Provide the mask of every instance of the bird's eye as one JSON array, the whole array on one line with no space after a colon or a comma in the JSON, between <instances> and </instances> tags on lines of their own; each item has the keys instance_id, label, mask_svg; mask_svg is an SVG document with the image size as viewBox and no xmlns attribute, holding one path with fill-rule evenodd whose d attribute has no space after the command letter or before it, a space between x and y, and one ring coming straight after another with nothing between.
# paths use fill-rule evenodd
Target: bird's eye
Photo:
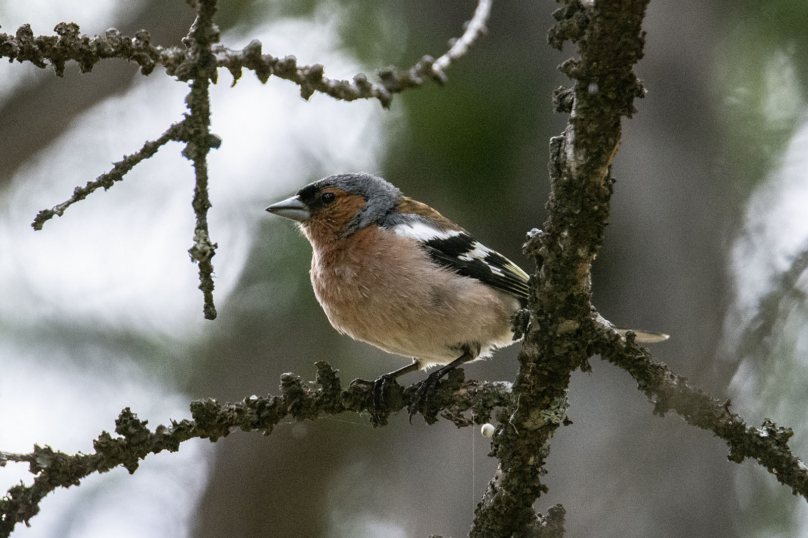
<instances>
[{"instance_id":1,"label":"bird's eye","mask_svg":"<svg viewBox=\"0 0 808 538\"><path fill-rule=\"evenodd\" d=\"M326 204L329 204L334 201L336 197L334 193L329 192L325 192L321 197L322 202Z\"/></svg>"}]
</instances>

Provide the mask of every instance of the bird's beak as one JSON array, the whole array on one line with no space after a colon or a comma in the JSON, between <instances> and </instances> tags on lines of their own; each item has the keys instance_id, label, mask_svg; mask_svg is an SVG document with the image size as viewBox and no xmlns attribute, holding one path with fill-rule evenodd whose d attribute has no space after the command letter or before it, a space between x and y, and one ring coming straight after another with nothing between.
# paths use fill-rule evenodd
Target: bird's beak
<instances>
[{"instance_id":1,"label":"bird's beak","mask_svg":"<svg viewBox=\"0 0 808 538\"><path fill-rule=\"evenodd\" d=\"M305 221L311 217L311 214L306 204L301 201L297 195L269 206L266 211L286 218L300 222Z\"/></svg>"}]
</instances>

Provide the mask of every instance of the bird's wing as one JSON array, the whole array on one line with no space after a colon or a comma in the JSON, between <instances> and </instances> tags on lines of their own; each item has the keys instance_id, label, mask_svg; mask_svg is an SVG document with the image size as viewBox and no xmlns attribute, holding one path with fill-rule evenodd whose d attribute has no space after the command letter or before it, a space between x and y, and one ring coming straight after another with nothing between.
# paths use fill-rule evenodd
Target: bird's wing
<instances>
[{"instance_id":1,"label":"bird's wing","mask_svg":"<svg viewBox=\"0 0 808 538\"><path fill-rule=\"evenodd\" d=\"M527 300L529 287L528 283L529 277L524 271L501 254L488 248L476 240L463 229L447 229L433 219L419 215L400 215L389 229L399 235L411 237L417 241L435 263L464 276L474 278L485 284L514 296L524 305Z\"/></svg>"}]
</instances>

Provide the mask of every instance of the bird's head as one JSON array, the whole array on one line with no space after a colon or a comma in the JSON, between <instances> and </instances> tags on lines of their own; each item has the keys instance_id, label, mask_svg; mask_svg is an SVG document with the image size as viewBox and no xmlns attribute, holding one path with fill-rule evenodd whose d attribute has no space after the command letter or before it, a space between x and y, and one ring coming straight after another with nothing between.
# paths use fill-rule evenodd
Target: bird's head
<instances>
[{"instance_id":1,"label":"bird's head","mask_svg":"<svg viewBox=\"0 0 808 538\"><path fill-rule=\"evenodd\" d=\"M382 178L362 173L329 176L304 187L294 196L265 208L269 212L296 221L312 244L324 244L338 240L372 224L377 224L388 215L402 198L400 191Z\"/></svg>"}]
</instances>

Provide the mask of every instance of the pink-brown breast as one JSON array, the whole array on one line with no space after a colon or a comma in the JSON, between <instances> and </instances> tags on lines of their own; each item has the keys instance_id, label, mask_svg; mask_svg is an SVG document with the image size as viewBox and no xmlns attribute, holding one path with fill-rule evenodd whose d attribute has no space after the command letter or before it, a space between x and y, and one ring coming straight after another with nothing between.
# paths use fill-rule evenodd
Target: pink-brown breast
<instances>
[{"instance_id":1,"label":"pink-brown breast","mask_svg":"<svg viewBox=\"0 0 808 538\"><path fill-rule=\"evenodd\" d=\"M491 288L470 277L462 277L433 263L414 239L398 236L391 231L371 226L358 230L341 241L312 242L314 250L311 273L311 278L316 296L331 323L338 331L392 353L422 359L425 364L446 364L462 355L459 345L480 345L483 357L490 353L491 348L511 344L511 316L520 306L515 298Z\"/></svg>"}]
</instances>

